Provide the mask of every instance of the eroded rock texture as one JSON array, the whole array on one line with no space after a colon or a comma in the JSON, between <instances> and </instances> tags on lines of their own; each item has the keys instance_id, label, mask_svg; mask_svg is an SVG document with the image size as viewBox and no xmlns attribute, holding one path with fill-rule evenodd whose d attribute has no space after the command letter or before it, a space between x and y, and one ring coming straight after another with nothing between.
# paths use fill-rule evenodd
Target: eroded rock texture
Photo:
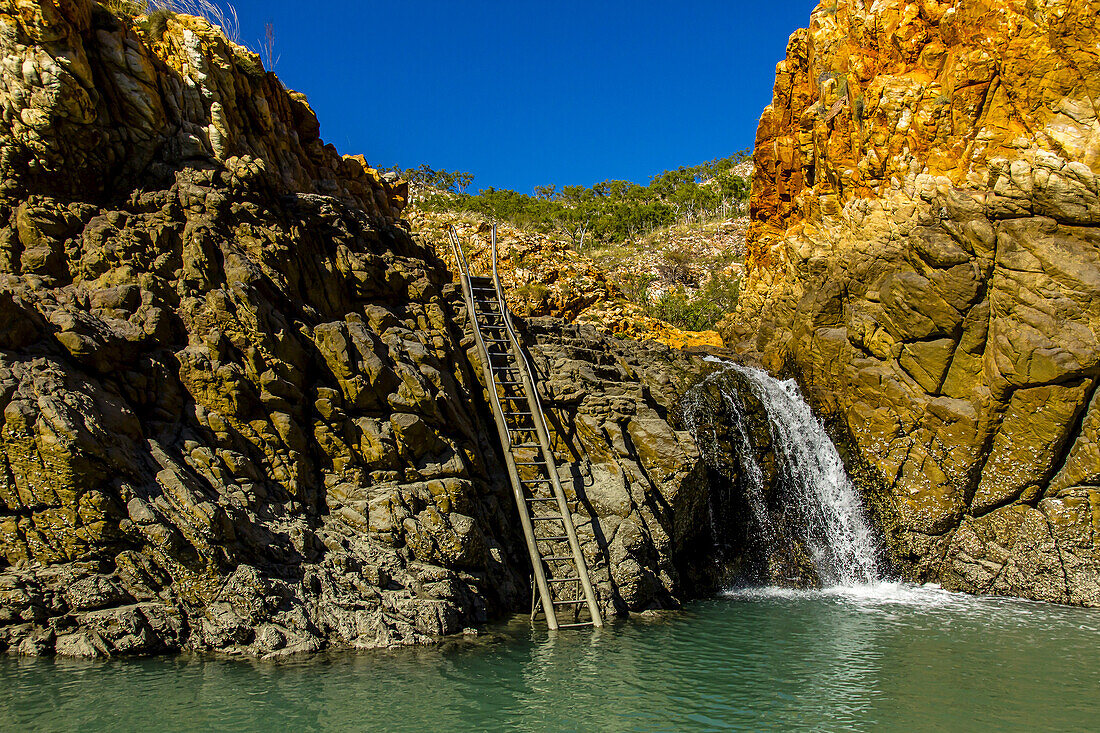
<instances>
[{"instance_id":1,"label":"eroded rock texture","mask_svg":"<svg viewBox=\"0 0 1100 733\"><path fill-rule=\"evenodd\" d=\"M654 342L640 343L602 337L592 325L565 325L555 318L531 318L528 332L543 405L547 411L557 460L567 466L568 477L578 500L578 528L594 582L602 588L601 598L608 612L634 611L649 607L674 607L680 597L713 587L719 579L714 535L708 512L710 477L693 438L680 427L679 403L682 396L712 365Z\"/></svg>"},{"instance_id":2,"label":"eroded rock texture","mask_svg":"<svg viewBox=\"0 0 1100 733\"><path fill-rule=\"evenodd\" d=\"M105 655L185 648L268 655L338 646L359 647L423 642L529 605L529 567L468 335L460 299L444 265L401 226L404 188L323 144L309 106L203 21L176 15L159 36L86 0L0 2L2 130L0 158L0 649L29 654ZM706 488L691 442L670 429L665 413L702 363L548 324L534 330L549 403L556 409L561 460L572 475L578 518L603 605L619 612L674 605L695 580Z\"/></svg>"},{"instance_id":3,"label":"eroded rock texture","mask_svg":"<svg viewBox=\"0 0 1100 733\"><path fill-rule=\"evenodd\" d=\"M794 371L817 404L844 422L858 463L886 490L883 517L899 565L912 577L936 580L951 588L1100 606L1100 396L1100 121L1099 1L1093 0L902 2L898 0L826 0L812 14L810 28L793 34L758 132L750 241L751 272L738 319L725 336L760 354L773 369Z\"/></svg>"},{"instance_id":4,"label":"eroded rock texture","mask_svg":"<svg viewBox=\"0 0 1100 733\"><path fill-rule=\"evenodd\" d=\"M685 331L647 314L643 307L626 298L612 278L587 256L579 253L566 243L544 234L522 230L500 222L497 227L498 269L509 307L513 313L522 317L555 317L571 322L590 324L602 331L620 337L657 341L678 349L722 349L722 343L716 331ZM448 229L453 226L462 240L466 259L474 269L487 272L492 269L490 224L465 216L412 210L409 217L421 241L432 245L439 256L452 268L456 267Z\"/></svg>"}]
</instances>

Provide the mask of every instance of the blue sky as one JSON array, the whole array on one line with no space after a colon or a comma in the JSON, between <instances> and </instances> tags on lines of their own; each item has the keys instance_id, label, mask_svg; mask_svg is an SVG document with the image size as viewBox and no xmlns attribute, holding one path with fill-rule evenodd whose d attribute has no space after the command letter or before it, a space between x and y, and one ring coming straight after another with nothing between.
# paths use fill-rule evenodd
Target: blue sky
<instances>
[{"instance_id":1,"label":"blue sky","mask_svg":"<svg viewBox=\"0 0 1100 733\"><path fill-rule=\"evenodd\" d=\"M322 136L344 153L363 153L372 165L430 166L475 173L474 188L492 186L528 192L539 184L590 184L610 178L643 181L663 170L726 156L752 145L760 112L770 101L775 65L783 56L789 33L806 25L815 0L779 0L757 3L699 1L683 5L665 2L467 2L426 0L304 3L285 0L237 0L242 43L258 50L266 22L274 24L277 72L289 87L305 93L320 118Z\"/></svg>"}]
</instances>

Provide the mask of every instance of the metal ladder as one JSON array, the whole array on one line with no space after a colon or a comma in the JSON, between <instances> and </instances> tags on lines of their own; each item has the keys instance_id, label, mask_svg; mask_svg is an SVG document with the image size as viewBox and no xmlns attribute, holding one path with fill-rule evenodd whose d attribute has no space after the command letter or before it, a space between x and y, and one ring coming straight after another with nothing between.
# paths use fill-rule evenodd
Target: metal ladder
<instances>
[{"instance_id":1,"label":"metal ladder","mask_svg":"<svg viewBox=\"0 0 1100 733\"><path fill-rule=\"evenodd\" d=\"M533 380L533 372L511 323L497 269L496 226L492 230L492 277L471 275L460 240L453 226L449 232L469 316L483 368L484 376L533 570L534 581L531 618L533 622L541 605L549 630L604 625L575 528L570 508L559 478L542 407ZM559 622L559 615L568 618L568 623Z\"/></svg>"}]
</instances>

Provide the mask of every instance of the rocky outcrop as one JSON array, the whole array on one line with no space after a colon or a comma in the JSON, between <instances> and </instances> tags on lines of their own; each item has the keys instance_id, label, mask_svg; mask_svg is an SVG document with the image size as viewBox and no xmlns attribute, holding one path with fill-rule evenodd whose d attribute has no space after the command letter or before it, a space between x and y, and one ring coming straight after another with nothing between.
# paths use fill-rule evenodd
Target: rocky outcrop
<instances>
[{"instance_id":1,"label":"rocky outcrop","mask_svg":"<svg viewBox=\"0 0 1100 733\"><path fill-rule=\"evenodd\" d=\"M601 595L607 613L677 606L678 599L714 587L719 577L713 550L716 538L708 518L712 479L691 435L682 428L680 398L714 365L655 342L641 343L603 337L593 326L565 324L555 318L533 318L528 320L524 340L529 340L557 460L568 469L565 483L577 497L578 530L595 584L605 589Z\"/></svg>"},{"instance_id":2,"label":"rocky outcrop","mask_svg":"<svg viewBox=\"0 0 1100 733\"><path fill-rule=\"evenodd\" d=\"M614 281L614 275L566 243L543 233L527 231L502 223L497 225L499 270L509 308L520 317L556 317L570 322L592 325L603 333L622 338L653 340L678 349L685 348L718 350L724 346L717 331L686 331L647 314L642 306L628 299ZM452 268L456 267L448 230L453 226L461 238L469 264L475 272L491 272L491 225L468 214L446 214L413 209L408 216L418 237L427 244Z\"/></svg>"},{"instance_id":3,"label":"rocky outcrop","mask_svg":"<svg viewBox=\"0 0 1100 733\"><path fill-rule=\"evenodd\" d=\"M388 216L394 203L403 206L407 188L393 189L359 157L342 157L319 137L319 123L302 94L288 93L274 74L265 72L258 55L226 40L218 28L199 18L174 14L162 24L112 14L105 5L85 0L32 1L6 0L0 4L0 36L5 57L0 76L5 133L0 141L4 173L0 193L7 201L37 194L91 200L169 180L176 167L189 161L218 160L237 179L266 178L287 190L336 196L371 214Z\"/></svg>"},{"instance_id":4,"label":"rocky outcrop","mask_svg":"<svg viewBox=\"0 0 1100 733\"><path fill-rule=\"evenodd\" d=\"M852 463L882 490L881 521L889 535L896 563L909 577L939 581L949 588L1100 606L1100 476L1097 472L1100 417L1100 145L1097 1L901 0L827 0L813 11L810 28L794 33L778 69L773 102L762 116L758 133L749 248L750 273L737 321L727 324L726 339L760 355L773 369L794 371L818 407L837 417L852 449Z\"/></svg>"},{"instance_id":5,"label":"rocky outcrop","mask_svg":"<svg viewBox=\"0 0 1100 733\"><path fill-rule=\"evenodd\" d=\"M200 19L174 15L164 27L112 14L88 0L37 0L0 4L4 127L0 147L0 649L27 654L109 655L185 648L261 655L422 642L527 606L529 569L459 297L443 263L400 223L404 186L323 144L304 97L286 91L253 57ZM542 373L563 463L602 604L619 613L673 605L706 577L698 547L707 490L692 443L670 427L667 411L704 362L657 347L636 346L549 321L531 325L532 354Z\"/></svg>"}]
</instances>

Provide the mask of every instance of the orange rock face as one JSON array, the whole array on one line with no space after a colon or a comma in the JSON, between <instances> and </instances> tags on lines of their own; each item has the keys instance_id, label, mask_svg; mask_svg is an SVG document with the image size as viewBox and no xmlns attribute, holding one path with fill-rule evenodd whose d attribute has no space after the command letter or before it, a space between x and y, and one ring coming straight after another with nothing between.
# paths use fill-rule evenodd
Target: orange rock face
<instances>
[{"instance_id":1,"label":"orange rock face","mask_svg":"<svg viewBox=\"0 0 1100 733\"><path fill-rule=\"evenodd\" d=\"M804 222L819 221L855 199L873 197L919 173L946 177L954 187L982 187L997 159L1013 159L1023 150L1045 150L1100 173L1100 141L1096 125L1096 101L1100 96L1100 56L1096 44L1100 3L1096 0L959 0L955 2L826 0L812 13L810 27L792 34L785 59L778 64L773 101L761 118L756 141L750 262L763 268L775 263L769 245L777 235Z\"/></svg>"},{"instance_id":2,"label":"orange rock face","mask_svg":"<svg viewBox=\"0 0 1100 733\"><path fill-rule=\"evenodd\" d=\"M746 283L736 316L722 335L772 368L794 371L816 407L836 417L867 475L896 564L909 576L964 590L1100 606L1100 399L1100 0L825 1L812 12L810 27L793 34L757 135Z\"/></svg>"}]
</instances>

